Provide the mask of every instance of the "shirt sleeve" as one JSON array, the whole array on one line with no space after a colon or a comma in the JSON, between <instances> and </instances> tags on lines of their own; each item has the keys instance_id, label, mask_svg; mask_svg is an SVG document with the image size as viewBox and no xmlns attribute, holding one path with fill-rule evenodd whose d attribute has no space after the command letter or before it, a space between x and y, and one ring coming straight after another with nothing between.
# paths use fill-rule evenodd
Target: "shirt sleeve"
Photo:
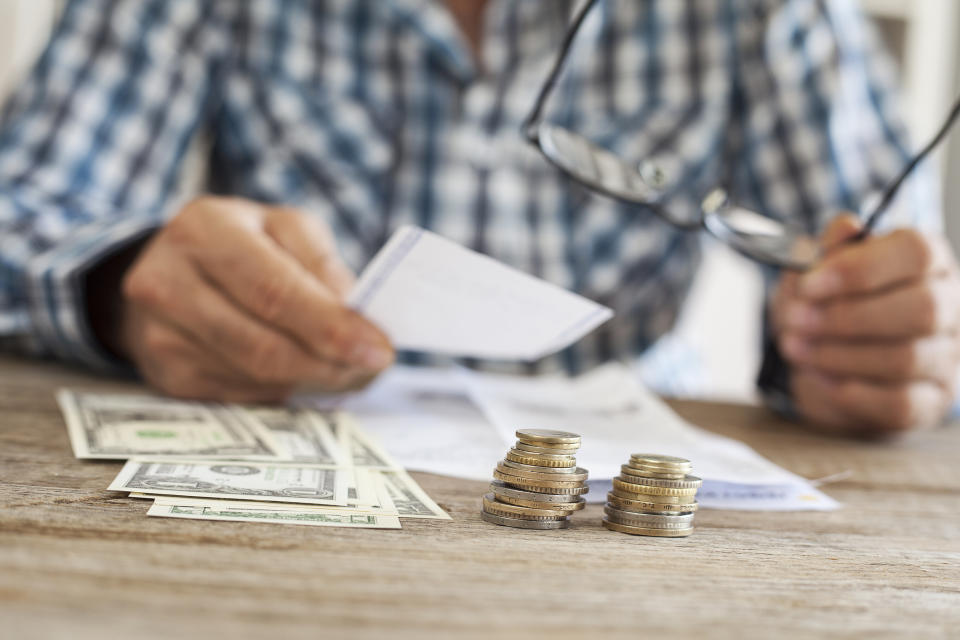
<instances>
[{"instance_id":1,"label":"shirt sleeve","mask_svg":"<svg viewBox=\"0 0 960 640\"><path fill-rule=\"evenodd\" d=\"M883 188L903 169L914 148L906 135L897 87L896 70L868 19L853 0L818 2L808 0L743 2L745 12L736 23L737 54L736 87L739 108L734 112L735 128L741 135L741 149L733 181L735 197L772 216L818 233L839 211L851 211L865 218L877 201ZM932 166L924 165L904 184L877 231L911 225L931 232L943 229L939 193ZM757 383L769 406L791 416L794 412L789 392L789 368L779 353L765 319L763 362ZM772 288L780 274L768 269L767 282Z\"/></svg>"},{"instance_id":2,"label":"shirt sleeve","mask_svg":"<svg viewBox=\"0 0 960 640\"><path fill-rule=\"evenodd\" d=\"M0 120L0 344L104 368L115 365L93 337L86 314L85 274L98 262L161 225L177 184L179 166L193 134L208 113L216 93L215 80L226 41L222 3L179 0L74 0L68 5L50 42L28 78L8 100Z\"/></svg>"}]
</instances>

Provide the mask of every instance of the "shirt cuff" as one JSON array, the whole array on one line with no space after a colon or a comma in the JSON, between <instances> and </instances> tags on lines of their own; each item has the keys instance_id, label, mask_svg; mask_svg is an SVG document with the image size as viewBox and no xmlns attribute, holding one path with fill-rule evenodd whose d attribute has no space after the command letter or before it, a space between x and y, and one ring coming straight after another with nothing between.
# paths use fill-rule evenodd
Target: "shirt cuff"
<instances>
[{"instance_id":1,"label":"shirt cuff","mask_svg":"<svg viewBox=\"0 0 960 640\"><path fill-rule=\"evenodd\" d=\"M763 354L761 367L757 379L757 385L764 403L769 408L783 417L795 421L800 417L792 396L790 382L790 366L783 357L769 328L765 326L763 342Z\"/></svg>"},{"instance_id":2,"label":"shirt cuff","mask_svg":"<svg viewBox=\"0 0 960 640\"><path fill-rule=\"evenodd\" d=\"M115 373L129 371L129 365L118 360L103 347L96 338L90 325L87 312L86 274L101 261L155 231L162 225L158 220L138 218L118 222L96 223L79 228L69 238L31 259L27 266L27 284L31 322L36 339L45 350L62 359L77 362L100 371Z\"/></svg>"}]
</instances>

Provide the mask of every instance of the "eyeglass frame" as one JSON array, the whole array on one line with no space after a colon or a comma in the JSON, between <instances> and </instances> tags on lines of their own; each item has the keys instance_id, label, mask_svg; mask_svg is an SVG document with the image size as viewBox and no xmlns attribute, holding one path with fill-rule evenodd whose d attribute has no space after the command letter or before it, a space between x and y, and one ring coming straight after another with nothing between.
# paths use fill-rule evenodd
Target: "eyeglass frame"
<instances>
[{"instance_id":1,"label":"eyeglass frame","mask_svg":"<svg viewBox=\"0 0 960 640\"><path fill-rule=\"evenodd\" d=\"M587 0L575 17L565 33L556 60L539 91L533 106L521 126L522 135L565 175L589 189L626 203L647 207L662 220L683 231L697 231L706 229L716 236L720 235L707 224L707 218L703 211L709 203L711 207L725 206L729 185L713 188L702 201L698 221L687 224L680 222L665 213L659 200L648 201L631 199L596 184L591 184L556 162L544 148L539 132L542 112L547 100L553 92L576 37L588 15L599 0ZM862 230L849 241L854 242L864 239L870 235L882 216L889 208L901 186L923 160L941 143L960 115L960 97L958 97L944 122L928 143L908 160L901 171L885 188L872 212L865 217ZM797 268L786 260L777 262L745 254L753 260L782 268ZM649 165L650 173L663 175L655 165ZM658 189L658 184L650 184L651 189ZM739 250L735 242L730 244Z\"/></svg>"}]
</instances>

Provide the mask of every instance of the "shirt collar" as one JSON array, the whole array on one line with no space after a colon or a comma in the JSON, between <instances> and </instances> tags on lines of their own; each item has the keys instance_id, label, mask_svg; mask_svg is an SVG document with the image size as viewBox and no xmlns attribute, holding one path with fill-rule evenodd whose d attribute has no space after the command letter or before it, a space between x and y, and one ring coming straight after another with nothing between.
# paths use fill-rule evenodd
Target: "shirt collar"
<instances>
[{"instance_id":1,"label":"shirt collar","mask_svg":"<svg viewBox=\"0 0 960 640\"><path fill-rule=\"evenodd\" d=\"M438 61L448 69L456 78L465 83L469 83L477 74L477 69L468 43L447 8L437 0L390 0L388 4L396 19L407 24L424 38L428 48Z\"/></svg>"}]
</instances>

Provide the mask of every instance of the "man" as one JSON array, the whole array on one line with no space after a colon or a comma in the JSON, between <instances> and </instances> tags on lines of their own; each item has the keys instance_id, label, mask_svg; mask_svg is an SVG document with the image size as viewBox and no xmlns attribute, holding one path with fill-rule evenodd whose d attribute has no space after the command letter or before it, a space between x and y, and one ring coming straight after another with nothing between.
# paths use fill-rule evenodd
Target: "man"
<instances>
[{"instance_id":1,"label":"man","mask_svg":"<svg viewBox=\"0 0 960 640\"><path fill-rule=\"evenodd\" d=\"M102 368L131 363L155 387L174 396L242 401L278 401L300 382L337 390L360 385L391 363L395 355L381 331L342 305L352 277L399 224L413 222L613 307L618 317L539 369L581 370L599 362L640 352L670 328L697 267L698 241L644 211L590 195L558 173L523 142L518 129L565 32L574 2L489 0L288 1L78 0L69 5L46 53L6 110L0 135L0 201L3 331L9 342ZM888 66L857 10L845 0L616 1L603 2L585 24L545 115L630 158L655 160L677 172L681 186L669 206L689 207L726 176L738 199L778 218L822 229L841 210L855 211L898 170L906 156L893 108ZM900 203L910 222L933 235L903 230L844 245L858 223L842 217L825 231L830 253L811 273L785 275L772 302L768 380L781 379L799 414L830 430L887 432L937 424L950 404L957 361L957 266L940 235L933 195L925 184L914 184L914 198ZM175 205L174 190L186 148L200 129L210 134L210 195ZM733 140L739 153L732 163L723 157Z\"/></svg>"}]
</instances>

